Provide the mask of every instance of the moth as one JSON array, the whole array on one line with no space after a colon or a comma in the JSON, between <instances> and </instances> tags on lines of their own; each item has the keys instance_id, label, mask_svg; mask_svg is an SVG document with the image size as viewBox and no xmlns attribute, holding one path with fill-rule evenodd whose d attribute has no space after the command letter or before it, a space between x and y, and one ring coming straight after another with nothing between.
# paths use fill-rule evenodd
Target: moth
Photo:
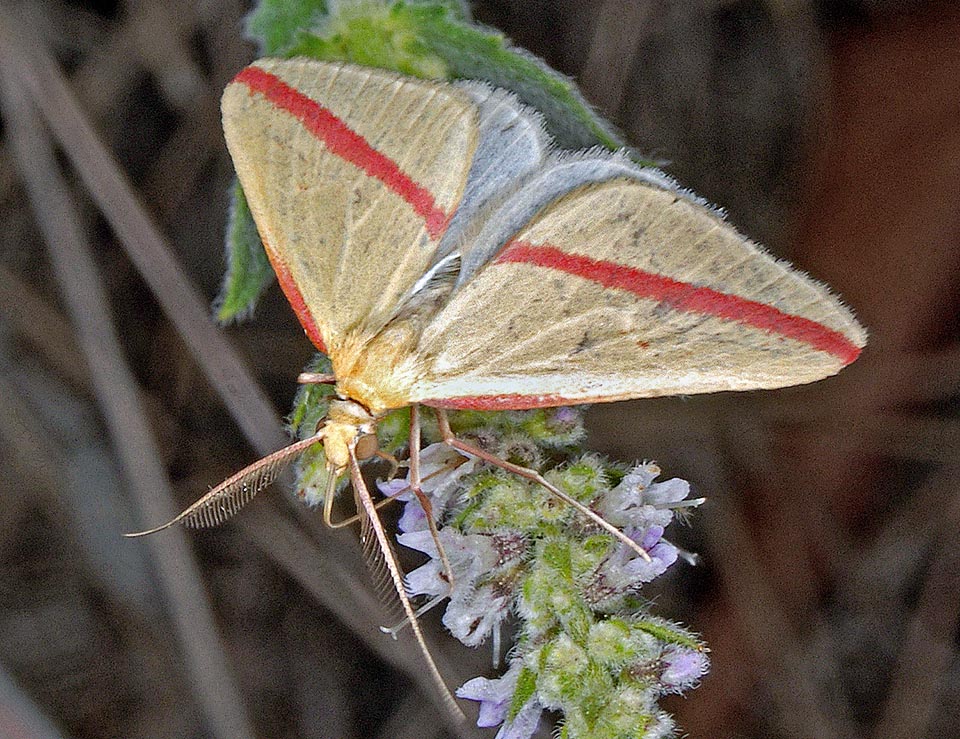
<instances>
[{"instance_id":1,"label":"moth","mask_svg":"<svg viewBox=\"0 0 960 739\"><path fill-rule=\"evenodd\" d=\"M534 472L500 459L452 434L444 409L523 409L678 394L784 387L824 379L858 357L866 337L850 311L820 285L740 235L718 212L656 169L639 167L622 154L595 150L573 153L555 149L539 115L510 93L479 82L445 83L408 78L382 70L302 59L263 59L242 70L227 87L222 98L223 125L230 154L277 279L311 342L332 361L333 375L302 376L302 381L335 383L336 397L316 433L238 472L167 524L212 525L227 518L274 478L283 465L314 444L323 444L331 480L323 515L328 524L336 479L347 473L353 483L364 539L375 543L436 682L444 685L424 641L388 536L361 474L360 461L375 454L377 421L393 409L411 406L410 487L419 494L420 406L434 408L444 440L457 450L535 480L636 550L638 544Z\"/></svg>"}]
</instances>

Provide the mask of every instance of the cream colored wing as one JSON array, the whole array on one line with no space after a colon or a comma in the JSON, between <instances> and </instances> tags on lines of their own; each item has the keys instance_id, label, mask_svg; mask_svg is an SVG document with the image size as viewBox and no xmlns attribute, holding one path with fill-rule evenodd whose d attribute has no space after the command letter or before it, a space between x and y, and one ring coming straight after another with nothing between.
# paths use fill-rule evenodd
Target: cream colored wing
<instances>
[{"instance_id":1,"label":"cream colored wing","mask_svg":"<svg viewBox=\"0 0 960 739\"><path fill-rule=\"evenodd\" d=\"M401 77L384 71L302 59L280 60L264 59L241 71L226 89L222 99L223 123L228 147L260 234L284 291L313 342L334 356L349 334L353 343L380 330L434 261L438 245L462 195L478 137L478 108L467 93L452 86Z\"/></svg>"},{"instance_id":2,"label":"cream colored wing","mask_svg":"<svg viewBox=\"0 0 960 739\"><path fill-rule=\"evenodd\" d=\"M848 310L821 285L762 251L701 203L638 170L637 176L581 185L547 205L454 294L448 304L428 323L420 340L410 400L443 407L480 408L519 408L664 395L779 387L809 382L831 375L857 357L866 335Z\"/></svg>"}]
</instances>

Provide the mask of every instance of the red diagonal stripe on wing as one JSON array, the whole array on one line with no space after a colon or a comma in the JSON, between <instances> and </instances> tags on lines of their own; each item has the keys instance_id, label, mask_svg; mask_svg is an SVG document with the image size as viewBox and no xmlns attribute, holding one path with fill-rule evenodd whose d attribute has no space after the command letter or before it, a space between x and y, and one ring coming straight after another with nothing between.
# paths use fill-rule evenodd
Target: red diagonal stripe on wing
<instances>
[{"instance_id":1,"label":"red diagonal stripe on wing","mask_svg":"<svg viewBox=\"0 0 960 739\"><path fill-rule=\"evenodd\" d=\"M675 280L668 277L608 261L596 260L581 255L569 253L549 245L535 245L525 242L513 241L499 254L496 261L531 264L556 270L588 279L606 287L628 291L640 297L666 303L671 309L714 316L757 328L802 342L818 350L834 355L846 365L854 361L862 350L844 335L810 319L786 313L770 305L711 289Z\"/></svg>"},{"instance_id":2,"label":"red diagonal stripe on wing","mask_svg":"<svg viewBox=\"0 0 960 739\"><path fill-rule=\"evenodd\" d=\"M361 135L354 131L329 110L289 85L276 76L256 66L249 66L236 75L233 81L246 85L250 90L261 94L274 105L297 118L306 128L333 153L361 169L408 202L416 213L423 218L428 232L433 239L437 239L444 233L450 217L436 205L433 195L425 188L414 181L390 158L372 147Z\"/></svg>"}]
</instances>

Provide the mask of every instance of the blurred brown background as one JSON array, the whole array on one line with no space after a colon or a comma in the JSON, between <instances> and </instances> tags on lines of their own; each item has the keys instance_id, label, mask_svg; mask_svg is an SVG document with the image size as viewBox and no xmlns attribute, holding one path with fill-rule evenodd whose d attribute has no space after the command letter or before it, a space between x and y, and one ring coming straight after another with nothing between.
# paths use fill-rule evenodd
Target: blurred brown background
<instances>
[{"instance_id":1,"label":"blurred brown background","mask_svg":"<svg viewBox=\"0 0 960 739\"><path fill-rule=\"evenodd\" d=\"M0 9L0 706L0 738L213 737L418 737L453 735L433 701L416 652L376 631L381 619L349 533L333 534L275 490L223 529L130 542L118 534L158 520L283 439L278 425L311 350L278 290L262 301L254 322L222 330L210 326L208 304L218 289L230 168L218 123L221 87L256 51L241 38L242 1L6 0ZM656 458L668 476L685 476L710 503L673 538L704 557L699 568L677 567L657 591L657 610L704 632L715 666L699 690L669 705L690 737L960 737L960 535L957 306L960 248L960 7L948 2L738 0L483 0L474 13L580 82L587 97L622 129L635 147L662 160L683 183L724 207L742 230L834 287L871 330L871 344L855 366L815 386L777 392L622 403L591 410L592 447L622 459ZM490 670L487 649L471 652L434 630L443 669L453 682Z\"/></svg>"}]
</instances>

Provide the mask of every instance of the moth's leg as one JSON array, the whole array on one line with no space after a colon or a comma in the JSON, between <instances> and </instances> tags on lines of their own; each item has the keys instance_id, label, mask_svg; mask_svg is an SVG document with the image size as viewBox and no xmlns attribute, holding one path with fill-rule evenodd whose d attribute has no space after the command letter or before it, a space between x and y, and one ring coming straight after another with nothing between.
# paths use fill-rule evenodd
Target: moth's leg
<instances>
[{"instance_id":1,"label":"moth's leg","mask_svg":"<svg viewBox=\"0 0 960 739\"><path fill-rule=\"evenodd\" d=\"M426 494L422 491L420 473L420 458L421 434L419 406L415 404L411 406L409 443L410 449L409 461L410 479L410 488L420 503L425 513L428 526L439 555L443 574L452 592L454 581L452 570L445 550L441 542L432 511L432 505Z\"/></svg>"},{"instance_id":2,"label":"moth's leg","mask_svg":"<svg viewBox=\"0 0 960 739\"><path fill-rule=\"evenodd\" d=\"M632 549L646 561L650 561L650 556L641 546L594 511L554 486L535 470L517 465L461 440L453 434L445 411L441 409L434 409L438 419L441 434L445 443L457 450L484 460L501 468L537 483L585 516Z\"/></svg>"},{"instance_id":3,"label":"moth's leg","mask_svg":"<svg viewBox=\"0 0 960 739\"><path fill-rule=\"evenodd\" d=\"M360 520L361 516L359 513L349 517L340 521L332 521L332 506L336 488L337 474L331 472L328 481L324 499L323 521L328 528L335 529L343 528ZM377 510L394 501L396 497L407 490L405 489L395 494L380 501L373 507Z\"/></svg>"},{"instance_id":4,"label":"moth's leg","mask_svg":"<svg viewBox=\"0 0 960 739\"><path fill-rule=\"evenodd\" d=\"M323 517L324 524L329 528L334 529L339 528L346 524L333 522L331 519L333 501L336 489L336 484L338 475L335 470L328 468L328 476L326 488L324 496Z\"/></svg>"},{"instance_id":5,"label":"moth's leg","mask_svg":"<svg viewBox=\"0 0 960 739\"><path fill-rule=\"evenodd\" d=\"M388 474L388 480L392 480L396 475L401 465L399 461L394 455L378 450L375 454L376 457L389 463L390 465L390 471Z\"/></svg>"},{"instance_id":6,"label":"moth's leg","mask_svg":"<svg viewBox=\"0 0 960 739\"><path fill-rule=\"evenodd\" d=\"M444 698L447 707L451 714L459 720L465 720L464 716L446 685L428 648L414 609L405 588L402 572L397 561L389 538L383 526L369 492L366 487L354 450L351 447L349 460L351 480L358 499L361 516L363 547L365 554L370 554L375 551L368 548L375 543L378 547L380 555L418 643L433 679ZM377 562L367 562L374 572L378 571ZM369 541L371 536L375 538L375 542Z\"/></svg>"},{"instance_id":7,"label":"moth's leg","mask_svg":"<svg viewBox=\"0 0 960 739\"><path fill-rule=\"evenodd\" d=\"M297 382L300 384L336 384L336 378L334 374L328 374L308 372L303 372L298 375Z\"/></svg>"}]
</instances>

